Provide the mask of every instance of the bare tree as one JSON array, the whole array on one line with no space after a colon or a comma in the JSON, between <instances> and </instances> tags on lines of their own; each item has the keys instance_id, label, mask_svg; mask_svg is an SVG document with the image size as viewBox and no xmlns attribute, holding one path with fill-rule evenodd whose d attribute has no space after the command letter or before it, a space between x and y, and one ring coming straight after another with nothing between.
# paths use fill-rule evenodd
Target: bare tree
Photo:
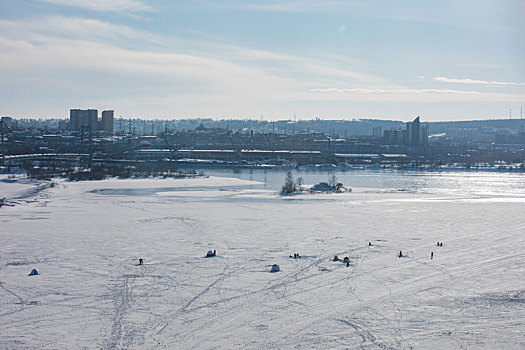
<instances>
[{"instance_id":1,"label":"bare tree","mask_svg":"<svg viewBox=\"0 0 525 350\"><path fill-rule=\"evenodd\" d=\"M332 175L329 179L328 182L331 187L336 188L338 181L336 180L338 180L336 176L334 175L336 174Z\"/></svg>"},{"instance_id":2,"label":"bare tree","mask_svg":"<svg viewBox=\"0 0 525 350\"><path fill-rule=\"evenodd\" d=\"M296 183L298 188L296 189L300 192L304 191L303 190L302 186L304 183L304 181L302 177L298 177L300 178L297 178Z\"/></svg>"}]
</instances>

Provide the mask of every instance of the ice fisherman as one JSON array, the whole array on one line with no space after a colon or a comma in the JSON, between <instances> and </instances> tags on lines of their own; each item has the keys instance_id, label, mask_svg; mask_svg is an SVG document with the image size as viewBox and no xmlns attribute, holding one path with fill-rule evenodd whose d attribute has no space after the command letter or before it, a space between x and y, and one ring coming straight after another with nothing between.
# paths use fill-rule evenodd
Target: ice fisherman
<instances>
[{"instance_id":1,"label":"ice fisherman","mask_svg":"<svg viewBox=\"0 0 525 350\"><path fill-rule=\"evenodd\" d=\"M372 243L370 242L369 241L368 246L372 246Z\"/></svg>"},{"instance_id":2,"label":"ice fisherman","mask_svg":"<svg viewBox=\"0 0 525 350\"><path fill-rule=\"evenodd\" d=\"M143 265L143 259L141 258L139 258L139 265Z\"/></svg>"},{"instance_id":3,"label":"ice fisherman","mask_svg":"<svg viewBox=\"0 0 525 350\"><path fill-rule=\"evenodd\" d=\"M400 251L399 254L398 258L399 256L399 258L403 257L402 251Z\"/></svg>"},{"instance_id":4,"label":"ice fisherman","mask_svg":"<svg viewBox=\"0 0 525 350\"><path fill-rule=\"evenodd\" d=\"M432 251L430 257L432 261L433 258L433 253Z\"/></svg>"}]
</instances>

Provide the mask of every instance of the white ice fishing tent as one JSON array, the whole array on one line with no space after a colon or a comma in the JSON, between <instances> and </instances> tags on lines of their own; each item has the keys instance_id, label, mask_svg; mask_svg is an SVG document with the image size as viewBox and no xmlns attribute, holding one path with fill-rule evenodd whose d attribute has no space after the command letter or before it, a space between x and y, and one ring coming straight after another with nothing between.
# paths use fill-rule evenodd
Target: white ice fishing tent
<instances>
[{"instance_id":1,"label":"white ice fishing tent","mask_svg":"<svg viewBox=\"0 0 525 350\"><path fill-rule=\"evenodd\" d=\"M276 264L273 264L271 267L270 273L271 272L279 272L280 270L280 266Z\"/></svg>"}]
</instances>

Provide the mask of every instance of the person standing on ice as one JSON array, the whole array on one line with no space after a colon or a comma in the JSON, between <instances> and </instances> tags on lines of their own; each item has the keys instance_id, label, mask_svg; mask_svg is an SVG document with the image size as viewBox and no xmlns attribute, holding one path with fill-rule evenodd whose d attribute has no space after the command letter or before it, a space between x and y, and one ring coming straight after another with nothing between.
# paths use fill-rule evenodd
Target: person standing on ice
<instances>
[{"instance_id":1,"label":"person standing on ice","mask_svg":"<svg viewBox=\"0 0 525 350\"><path fill-rule=\"evenodd\" d=\"M433 253L432 251L430 257L432 261L433 258Z\"/></svg>"},{"instance_id":2,"label":"person standing on ice","mask_svg":"<svg viewBox=\"0 0 525 350\"><path fill-rule=\"evenodd\" d=\"M402 251L400 251L399 254L398 258L399 256L399 258L403 257Z\"/></svg>"},{"instance_id":3,"label":"person standing on ice","mask_svg":"<svg viewBox=\"0 0 525 350\"><path fill-rule=\"evenodd\" d=\"M143 265L143 259L141 258L139 258L139 265Z\"/></svg>"}]
</instances>

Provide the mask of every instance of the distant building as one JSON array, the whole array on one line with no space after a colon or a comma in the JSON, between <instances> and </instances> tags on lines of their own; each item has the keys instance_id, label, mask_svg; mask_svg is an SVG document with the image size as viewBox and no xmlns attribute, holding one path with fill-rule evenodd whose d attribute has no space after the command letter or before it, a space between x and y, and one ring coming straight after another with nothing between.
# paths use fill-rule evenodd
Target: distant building
<instances>
[{"instance_id":1,"label":"distant building","mask_svg":"<svg viewBox=\"0 0 525 350\"><path fill-rule=\"evenodd\" d=\"M109 132L113 133L114 129L114 111L112 110L106 110L102 112L102 113L100 129Z\"/></svg>"},{"instance_id":2,"label":"distant building","mask_svg":"<svg viewBox=\"0 0 525 350\"><path fill-rule=\"evenodd\" d=\"M70 109L70 116L69 131L80 131L84 127L89 127L93 131L98 130L98 111L95 109L82 110L80 109Z\"/></svg>"},{"instance_id":3,"label":"distant building","mask_svg":"<svg viewBox=\"0 0 525 350\"><path fill-rule=\"evenodd\" d=\"M507 134L500 133L495 135L495 143L498 144L507 144L508 142L507 138Z\"/></svg>"},{"instance_id":4,"label":"distant building","mask_svg":"<svg viewBox=\"0 0 525 350\"><path fill-rule=\"evenodd\" d=\"M375 138L381 138L382 136L382 127L378 126L377 127L373 127L372 132L372 136Z\"/></svg>"},{"instance_id":5,"label":"distant building","mask_svg":"<svg viewBox=\"0 0 525 350\"><path fill-rule=\"evenodd\" d=\"M58 125L58 129L62 131L64 131L69 129L69 122L66 120L61 120L63 121L59 121Z\"/></svg>"},{"instance_id":6,"label":"distant building","mask_svg":"<svg viewBox=\"0 0 525 350\"><path fill-rule=\"evenodd\" d=\"M394 145L404 145L406 142L406 130L401 129L398 129L394 130L385 130L383 134L383 141L385 144Z\"/></svg>"},{"instance_id":7,"label":"distant building","mask_svg":"<svg viewBox=\"0 0 525 350\"><path fill-rule=\"evenodd\" d=\"M5 116L3 117L1 117L1 122L5 123L8 127L11 127L13 122L13 119L11 117Z\"/></svg>"},{"instance_id":8,"label":"distant building","mask_svg":"<svg viewBox=\"0 0 525 350\"><path fill-rule=\"evenodd\" d=\"M419 115L414 121L406 123L406 129L385 130L383 134L383 142L387 144L394 145L398 145L419 146L426 145L428 141L428 125L422 125L420 121Z\"/></svg>"},{"instance_id":9,"label":"distant building","mask_svg":"<svg viewBox=\"0 0 525 350\"><path fill-rule=\"evenodd\" d=\"M428 128L426 125L422 125L420 121L419 115L414 121L406 123L406 144L413 146L423 145L427 143L428 137Z\"/></svg>"}]
</instances>

